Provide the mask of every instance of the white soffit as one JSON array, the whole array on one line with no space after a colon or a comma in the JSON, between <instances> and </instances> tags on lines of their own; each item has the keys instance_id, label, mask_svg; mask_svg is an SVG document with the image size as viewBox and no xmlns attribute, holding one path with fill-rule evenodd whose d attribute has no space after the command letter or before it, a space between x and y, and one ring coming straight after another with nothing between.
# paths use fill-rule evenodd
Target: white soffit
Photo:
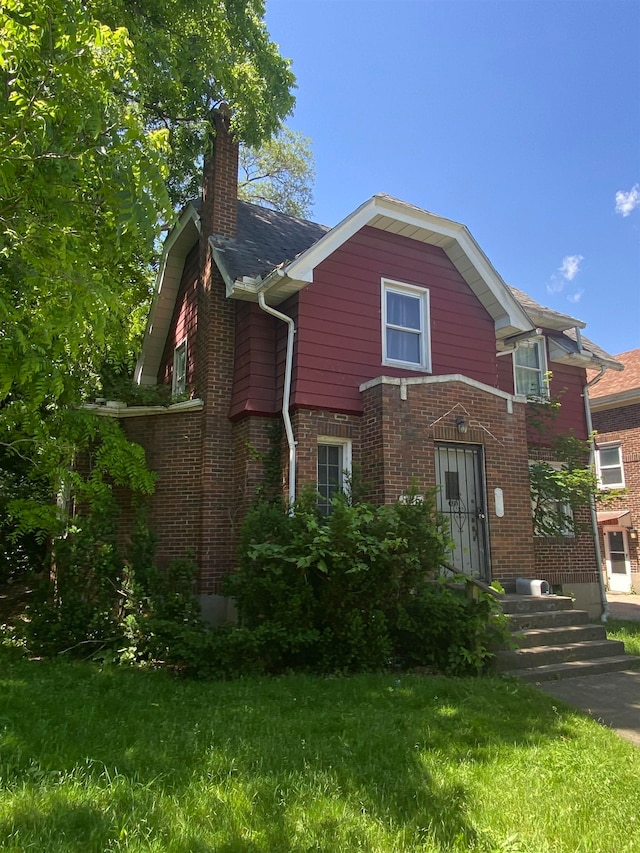
<instances>
[{"instance_id":1,"label":"white soffit","mask_svg":"<svg viewBox=\"0 0 640 853\"><path fill-rule=\"evenodd\" d=\"M314 268L366 225L442 248L493 319L499 339L532 328L531 321L465 226L384 195L376 195L362 205L284 269L285 276L266 286L273 302L279 302L312 280Z\"/></svg>"},{"instance_id":2,"label":"white soffit","mask_svg":"<svg viewBox=\"0 0 640 853\"><path fill-rule=\"evenodd\" d=\"M155 385L174 309L186 257L198 238L200 229L200 222L198 213L192 205L188 205L166 240L156 281L153 299L145 332L141 353L136 366L134 377L136 383L142 385Z\"/></svg>"}]
</instances>

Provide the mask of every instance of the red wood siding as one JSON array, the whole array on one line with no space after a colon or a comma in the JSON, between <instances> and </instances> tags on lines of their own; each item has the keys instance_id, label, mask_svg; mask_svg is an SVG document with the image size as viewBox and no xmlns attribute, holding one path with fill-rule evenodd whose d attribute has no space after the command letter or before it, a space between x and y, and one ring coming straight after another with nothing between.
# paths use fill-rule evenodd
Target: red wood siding
<instances>
[{"instance_id":1,"label":"red wood siding","mask_svg":"<svg viewBox=\"0 0 640 853\"><path fill-rule=\"evenodd\" d=\"M582 394L586 378L585 369L548 361L548 368L552 375L550 390L551 398L559 400L561 405L558 415L548 422L552 428L543 444L547 444L551 435L572 430L576 437L583 439L587 439L586 419ZM514 393L514 372L512 355L508 354L498 358L499 387L503 390ZM530 439L535 443L540 443L537 435L530 434Z\"/></svg>"},{"instance_id":2,"label":"red wood siding","mask_svg":"<svg viewBox=\"0 0 640 853\"><path fill-rule=\"evenodd\" d=\"M193 385L194 371L196 331L197 325L197 294L199 251L197 243L187 256L176 300L172 318L158 374L158 383L171 385L173 373L173 357L175 348L186 336L187 340L187 388Z\"/></svg>"},{"instance_id":3,"label":"red wood siding","mask_svg":"<svg viewBox=\"0 0 640 853\"><path fill-rule=\"evenodd\" d=\"M276 325L278 321L261 310L257 304L242 302L237 302L236 309L235 355L233 391L229 417L236 419L245 414L255 414L270 415L276 411L276 372L279 366L276 361ZM286 329L286 325L282 321L281 325Z\"/></svg>"},{"instance_id":4,"label":"red wood siding","mask_svg":"<svg viewBox=\"0 0 640 853\"><path fill-rule=\"evenodd\" d=\"M441 249L366 226L315 269L314 282L299 293L293 402L299 407L358 413L362 411L359 384L381 375L408 376L424 375L423 371L394 368L382 364L381 279L387 278L429 289L432 368L433 375L460 373L494 387L499 385L493 320Z\"/></svg>"},{"instance_id":5,"label":"red wood siding","mask_svg":"<svg viewBox=\"0 0 640 853\"><path fill-rule=\"evenodd\" d=\"M551 398L560 400L560 409L554 425L557 432L566 432L573 429L575 436L581 439L588 439L584 401L582 395L586 379L586 371L582 368L550 362L549 367L552 373L550 389Z\"/></svg>"}]
</instances>

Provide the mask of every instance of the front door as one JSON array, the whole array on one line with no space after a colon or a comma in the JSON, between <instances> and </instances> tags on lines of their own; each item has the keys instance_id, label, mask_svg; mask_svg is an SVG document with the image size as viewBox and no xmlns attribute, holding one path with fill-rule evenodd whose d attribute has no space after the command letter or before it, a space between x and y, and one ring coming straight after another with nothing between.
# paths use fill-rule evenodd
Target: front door
<instances>
[{"instance_id":1,"label":"front door","mask_svg":"<svg viewBox=\"0 0 640 853\"><path fill-rule=\"evenodd\" d=\"M604 533L605 543L605 551L609 589L613 592L627 593L631 592L631 574L626 531L622 528L614 529L605 529Z\"/></svg>"},{"instance_id":2,"label":"front door","mask_svg":"<svg viewBox=\"0 0 640 853\"><path fill-rule=\"evenodd\" d=\"M488 582L490 576L487 549L487 532L485 494L482 455L482 448L470 445L454 444L436 445L436 483L438 487L437 508L447 519L451 538L455 546L450 554L450 562L456 571Z\"/></svg>"}]
</instances>

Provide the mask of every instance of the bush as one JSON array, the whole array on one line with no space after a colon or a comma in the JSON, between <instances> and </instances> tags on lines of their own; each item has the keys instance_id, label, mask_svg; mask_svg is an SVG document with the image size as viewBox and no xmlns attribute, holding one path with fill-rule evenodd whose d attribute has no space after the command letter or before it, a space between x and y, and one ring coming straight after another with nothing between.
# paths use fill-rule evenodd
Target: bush
<instances>
[{"instance_id":1,"label":"bush","mask_svg":"<svg viewBox=\"0 0 640 853\"><path fill-rule=\"evenodd\" d=\"M436 513L434 492L411 496L406 502L376 507L366 503L351 503L342 495L335 498L328 518L317 513L315 494L303 495L289 515L282 507L259 502L247 516L241 534L238 572L227 581L225 591L236 599L241 626L248 631L272 635L272 642L265 648L264 671L305 670L320 672L378 670L393 665L430 665L447 672L480 671L490 657L489 644L493 627L490 596L474 603L436 582L450 546L442 518Z\"/></svg>"}]
</instances>

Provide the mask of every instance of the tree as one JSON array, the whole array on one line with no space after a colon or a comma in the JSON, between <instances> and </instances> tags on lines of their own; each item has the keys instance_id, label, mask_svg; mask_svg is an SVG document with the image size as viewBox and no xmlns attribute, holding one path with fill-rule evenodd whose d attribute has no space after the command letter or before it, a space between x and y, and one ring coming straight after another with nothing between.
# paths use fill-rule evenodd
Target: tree
<instances>
[{"instance_id":1,"label":"tree","mask_svg":"<svg viewBox=\"0 0 640 853\"><path fill-rule=\"evenodd\" d=\"M34 479L45 477L55 496L79 447L98 442L99 449L87 496L104 492L107 470L112 480L149 492L153 481L144 467L141 449L129 446L114 422L94 418L77 406L96 391L104 359L117 362L127 355L131 314L147 295L149 269L160 222L173 216L166 180L176 193L189 186L210 136L212 108L224 98L231 104L237 134L254 145L274 130L292 106L292 73L267 36L259 0L5 0L0 10L0 366L0 447L30 463ZM19 528L54 531L61 522L56 507L23 500L9 505Z\"/></svg>"},{"instance_id":2,"label":"tree","mask_svg":"<svg viewBox=\"0 0 640 853\"><path fill-rule=\"evenodd\" d=\"M224 101L229 104L232 114L232 128L239 140L250 146L259 145L278 131L282 120L292 110L294 99L291 90L295 82L289 62L279 55L277 45L270 41L264 22L264 0L106 0L86 0L97 18L113 28L126 27L132 43L132 59L136 82L135 89L126 94L138 103L149 129L166 129L169 135L170 152L168 189L174 206L198 195L200 188L201 159L210 141L212 111Z\"/></svg>"},{"instance_id":3,"label":"tree","mask_svg":"<svg viewBox=\"0 0 640 853\"><path fill-rule=\"evenodd\" d=\"M268 140L260 147L241 146L239 161L239 196L247 201L273 208L289 215L301 217L309 217L313 203L312 185L314 178L314 164L310 140L299 132L284 128L277 136Z\"/></svg>"}]
</instances>

